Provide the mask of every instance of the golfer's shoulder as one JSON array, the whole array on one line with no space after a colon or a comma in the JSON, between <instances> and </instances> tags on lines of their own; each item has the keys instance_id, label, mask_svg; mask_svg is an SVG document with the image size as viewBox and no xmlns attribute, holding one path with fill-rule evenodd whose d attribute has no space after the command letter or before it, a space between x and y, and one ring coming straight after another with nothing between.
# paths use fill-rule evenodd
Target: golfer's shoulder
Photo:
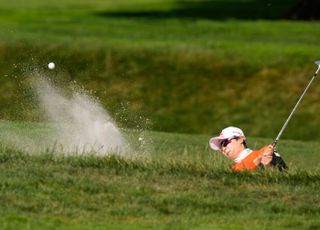
<instances>
[{"instance_id":1,"label":"golfer's shoulder","mask_svg":"<svg viewBox=\"0 0 320 230\"><path fill-rule=\"evenodd\" d=\"M252 150L252 151L248 157L246 158L250 159L254 159L261 156L263 152L267 149L267 146L265 146L261 148L256 150Z\"/></svg>"},{"instance_id":2,"label":"golfer's shoulder","mask_svg":"<svg viewBox=\"0 0 320 230\"><path fill-rule=\"evenodd\" d=\"M260 152L256 150L254 150L250 152L250 154L243 159L241 161L236 163L232 165L233 170L237 171L250 170L256 169L258 164L256 163L256 159L260 157Z\"/></svg>"},{"instance_id":3,"label":"golfer's shoulder","mask_svg":"<svg viewBox=\"0 0 320 230\"><path fill-rule=\"evenodd\" d=\"M251 167L257 166L259 162L258 162L261 158L261 156L265 150L265 147L261 147L263 148L256 150L252 150L250 154L240 162L245 165L252 165Z\"/></svg>"},{"instance_id":4,"label":"golfer's shoulder","mask_svg":"<svg viewBox=\"0 0 320 230\"><path fill-rule=\"evenodd\" d=\"M253 150L253 153L258 155L263 153L264 152L268 150L269 146L267 145L268 146L263 146L262 148L255 150Z\"/></svg>"}]
</instances>

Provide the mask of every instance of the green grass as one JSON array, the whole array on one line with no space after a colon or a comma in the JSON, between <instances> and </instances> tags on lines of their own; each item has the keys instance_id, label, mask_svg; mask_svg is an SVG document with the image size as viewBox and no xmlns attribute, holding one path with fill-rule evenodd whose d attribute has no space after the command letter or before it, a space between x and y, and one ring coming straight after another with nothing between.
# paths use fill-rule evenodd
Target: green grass
<instances>
[{"instance_id":1,"label":"green grass","mask_svg":"<svg viewBox=\"0 0 320 230\"><path fill-rule=\"evenodd\" d=\"M156 132L144 132L151 146L148 151L138 154L122 156L111 155L99 157L92 155L64 155L45 152L32 154L20 151L3 141L1 142L0 169L1 229L29 228L34 229L201 229L247 229L249 225L251 229L316 229L320 226L319 191L320 175L317 157L318 142L295 142L288 140L282 140L277 147L290 167L289 172L265 171L233 173L229 167L230 162L217 153L209 150L207 145L208 137L201 135L194 135ZM1 122L1 133L4 135L19 131L23 135L29 132L45 137L50 129L47 124ZM251 147L258 147L271 141L268 139L248 137L248 141ZM127 129L126 134L134 142L139 132Z\"/></svg>"},{"instance_id":2,"label":"green grass","mask_svg":"<svg viewBox=\"0 0 320 230\"><path fill-rule=\"evenodd\" d=\"M320 229L319 191L320 177L318 158L319 140L319 87L316 81L304 99L278 144L278 150L289 166L289 172L265 171L234 173L229 166L231 162L209 149L207 144L211 134L216 134L226 125L237 125L246 131L249 147L256 148L271 143L315 69L313 61L318 59L319 22L276 20L291 8L296 1L268 1L269 6L263 1L222 1L122 0L113 1L57 0L48 1L34 0L27 1L17 0L0 2L0 229L211 229ZM43 121L29 83L29 78L38 75L47 76L68 91L75 81L86 89L102 103L120 124L133 149L125 156L64 155L47 150L30 152L29 146L41 145L47 141L53 131L50 124L30 121ZM58 67L53 71L47 71L46 64L53 60ZM136 140L142 135L146 142L142 145Z\"/></svg>"},{"instance_id":3,"label":"green grass","mask_svg":"<svg viewBox=\"0 0 320 230\"><path fill-rule=\"evenodd\" d=\"M5 119L25 120L30 121L39 120L39 112L37 106L32 103L33 97L25 83L31 75L41 74L52 78L64 85L75 81L93 93L121 124L129 128L136 128L138 116L148 118L151 122L150 129L161 131L197 133L215 133L230 124L240 126L254 136L271 137L277 133L315 69L313 61L319 58L317 51L320 32L317 21L310 22L277 20L269 20L269 16L281 15L296 2L287 2L269 1L272 7L258 18L254 16L247 18L234 14L227 18L203 17L198 13L205 8L212 9L229 9L233 12L244 4L249 12L260 12L253 10L264 1L243 2L239 1L221 3L221 1L179 3L173 0L139 1L63 1L50 1L50 3L36 0L26 2L18 1L1 3L0 26L0 76L0 118ZM314 83L284 134L289 139L319 139L318 128L320 121L317 115L319 87ZM54 61L57 65L57 70L48 72L46 65L49 61ZM144 15L144 12L159 12L154 15ZM169 12L175 13L176 17L165 15Z\"/></svg>"}]
</instances>

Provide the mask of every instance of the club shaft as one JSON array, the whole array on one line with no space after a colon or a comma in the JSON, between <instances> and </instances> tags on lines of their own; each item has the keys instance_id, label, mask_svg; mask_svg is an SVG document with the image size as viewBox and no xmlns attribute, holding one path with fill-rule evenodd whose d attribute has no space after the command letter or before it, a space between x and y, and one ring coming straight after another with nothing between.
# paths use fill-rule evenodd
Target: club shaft
<instances>
[{"instance_id":1,"label":"club shaft","mask_svg":"<svg viewBox=\"0 0 320 230\"><path fill-rule=\"evenodd\" d=\"M275 147L283 132L287 126L293 114L302 100L305 94L308 90L310 86L316 77L319 71L320 67L320 65L319 65L317 70L314 74L307 86L300 97L296 104L292 110L284 124L278 134L276 138L273 142L272 145Z\"/></svg>"}]
</instances>

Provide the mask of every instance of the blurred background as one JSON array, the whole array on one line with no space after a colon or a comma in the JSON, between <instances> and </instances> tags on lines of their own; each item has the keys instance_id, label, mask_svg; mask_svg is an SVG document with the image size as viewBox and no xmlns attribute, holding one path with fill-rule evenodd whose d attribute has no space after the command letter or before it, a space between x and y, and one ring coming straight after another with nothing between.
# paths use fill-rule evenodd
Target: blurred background
<instances>
[{"instance_id":1,"label":"blurred background","mask_svg":"<svg viewBox=\"0 0 320 230\"><path fill-rule=\"evenodd\" d=\"M0 2L0 119L5 120L30 121L42 121L41 110L37 105L28 84L28 78L35 75L42 75L52 79L55 83L68 89L69 85L77 84L85 89L107 109L122 128L141 128L160 131L183 133L199 133L209 135L218 133L224 126L234 125L242 128L248 136L265 137L275 137L316 69L315 60L320 59L319 39L320 35L320 2L313 0L157 0L93 0L89 1L81 0L50 1L32 0L27 1L16 0ZM284 139L319 140L320 113L320 82L316 79L300 105L283 136ZM56 63L55 70L49 70L46 65L51 61Z\"/></svg>"}]
</instances>

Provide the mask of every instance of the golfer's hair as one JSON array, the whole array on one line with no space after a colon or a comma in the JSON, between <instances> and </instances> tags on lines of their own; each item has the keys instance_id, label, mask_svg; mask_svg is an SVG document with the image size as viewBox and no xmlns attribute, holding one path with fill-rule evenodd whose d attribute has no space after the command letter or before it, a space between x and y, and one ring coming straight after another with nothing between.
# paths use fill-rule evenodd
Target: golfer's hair
<instances>
[{"instance_id":1,"label":"golfer's hair","mask_svg":"<svg viewBox=\"0 0 320 230\"><path fill-rule=\"evenodd\" d=\"M247 144L245 140L244 139L242 143L246 149L247 148L248 148ZM241 137L236 137L234 138L238 140L240 138Z\"/></svg>"},{"instance_id":2,"label":"golfer's hair","mask_svg":"<svg viewBox=\"0 0 320 230\"><path fill-rule=\"evenodd\" d=\"M243 144L245 148L249 148L247 146L247 144L245 140L241 143Z\"/></svg>"}]
</instances>

